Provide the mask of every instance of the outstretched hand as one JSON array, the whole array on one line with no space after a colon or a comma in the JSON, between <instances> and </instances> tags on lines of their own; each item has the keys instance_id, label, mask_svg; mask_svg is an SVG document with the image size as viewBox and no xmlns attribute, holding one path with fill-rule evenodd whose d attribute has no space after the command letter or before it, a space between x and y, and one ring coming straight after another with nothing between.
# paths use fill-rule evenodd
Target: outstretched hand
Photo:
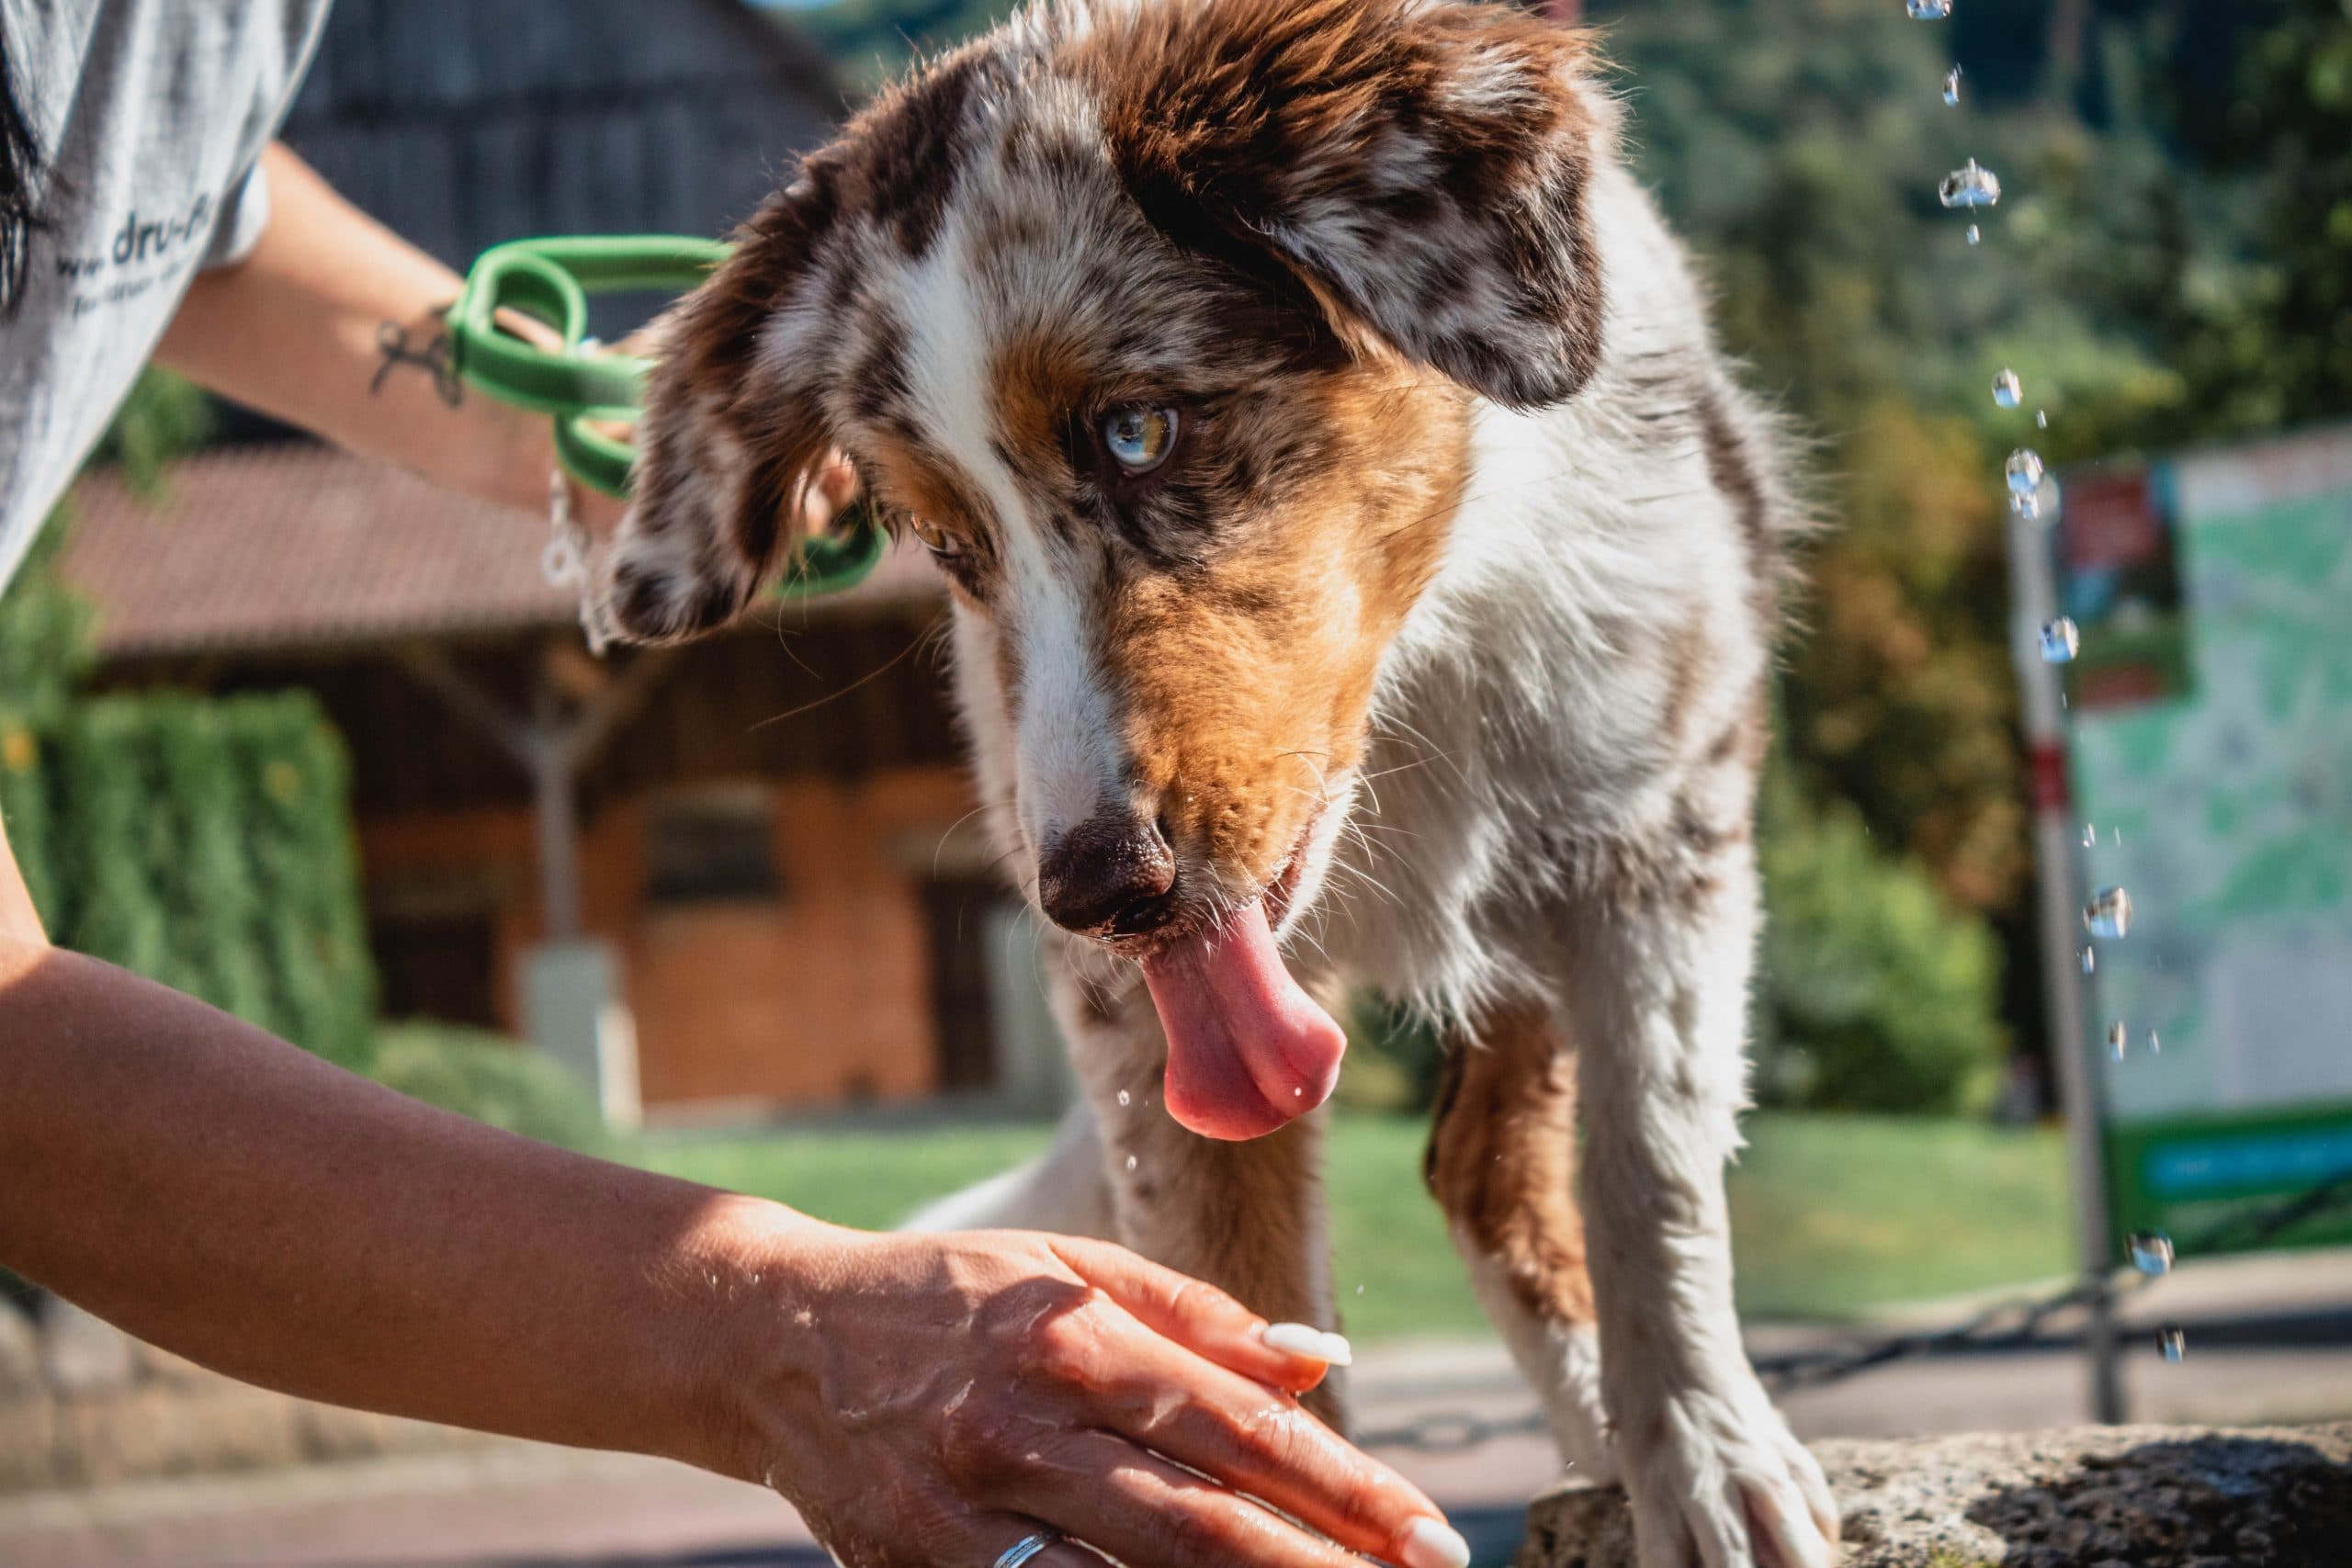
<instances>
[{"instance_id":1,"label":"outstretched hand","mask_svg":"<svg viewBox=\"0 0 2352 1568\"><path fill-rule=\"evenodd\" d=\"M769 1483L796 1504L817 1536L850 1568L989 1568L1011 1547L1041 1529L1068 1539L1031 1560L1048 1568L1101 1568L1093 1549L1134 1568L1349 1568L1361 1553L1413 1568L1464 1568L1468 1551L1423 1494L1302 1410L1295 1398L1324 1377L1327 1362L1268 1344L1266 1323L1225 1294L1108 1245L1022 1233L880 1236L816 1226L796 1236L773 1313L738 1314L744 1473Z\"/></svg>"}]
</instances>

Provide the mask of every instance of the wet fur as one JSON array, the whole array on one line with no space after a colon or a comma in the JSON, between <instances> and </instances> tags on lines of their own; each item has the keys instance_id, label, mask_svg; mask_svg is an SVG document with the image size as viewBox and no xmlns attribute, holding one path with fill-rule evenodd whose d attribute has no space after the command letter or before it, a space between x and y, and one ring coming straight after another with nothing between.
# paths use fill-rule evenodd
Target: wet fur
<instances>
[{"instance_id":1,"label":"wet fur","mask_svg":"<svg viewBox=\"0 0 2352 1568\"><path fill-rule=\"evenodd\" d=\"M1758 910L1750 821L1786 537L1796 525L1772 426L1726 374L1679 248L1615 157L1612 106L1592 81L1584 39L1498 7L1353 0L1099 3L1030 10L877 101L746 229L737 256L681 310L650 400L640 496L609 563L613 616L649 641L695 635L732 616L778 565L782 515L830 446L846 450L888 515L952 547L957 687L991 824L1033 897L1040 849L1104 809L1158 814L1181 866L1183 930L1293 873L1280 926L1293 969L1313 987L1367 981L1437 1020L1452 1044L1428 1174L1482 1298L1545 1402L1566 1458L1630 1486L1645 1563L1827 1562L1835 1510L1746 1363L1733 1314L1722 1174L1745 1099L1744 1008ZM1185 1133L1157 1101L1166 1044L1130 956L1072 938L1052 943L1056 1001L1088 1100L1046 1158L925 1215L926 1224L1035 1224L1102 1232L1233 1291L1271 1317L1334 1322L1314 1117L1245 1145ZM1189 429L1168 474L1132 483L1087 446L1100 412L1130 401L1180 404Z\"/></svg>"}]
</instances>

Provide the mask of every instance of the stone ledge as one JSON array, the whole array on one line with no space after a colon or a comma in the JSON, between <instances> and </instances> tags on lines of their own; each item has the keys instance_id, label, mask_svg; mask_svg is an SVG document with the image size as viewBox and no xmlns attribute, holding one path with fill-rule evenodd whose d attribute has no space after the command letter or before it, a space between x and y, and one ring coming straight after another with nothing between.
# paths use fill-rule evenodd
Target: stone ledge
<instances>
[{"instance_id":1,"label":"stone ledge","mask_svg":"<svg viewBox=\"0 0 2352 1568\"><path fill-rule=\"evenodd\" d=\"M2300 1427L2238 1428L2131 1427L1894 1440L1830 1440L1813 1445L1841 1503L1845 1545L1840 1568L2345 1568L2352 1562L2352 1421ZM1620 1492L1571 1483L1540 1496L1532 1506L1516 1568L1636 1568L1630 1518Z\"/></svg>"},{"instance_id":2,"label":"stone ledge","mask_svg":"<svg viewBox=\"0 0 2352 1568\"><path fill-rule=\"evenodd\" d=\"M32 1314L0 1297L0 1496L105 1486L122 1483L477 1446L494 1439L430 1424L311 1403L246 1385L131 1338L101 1320L51 1297Z\"/></svg>"}]
</instances>

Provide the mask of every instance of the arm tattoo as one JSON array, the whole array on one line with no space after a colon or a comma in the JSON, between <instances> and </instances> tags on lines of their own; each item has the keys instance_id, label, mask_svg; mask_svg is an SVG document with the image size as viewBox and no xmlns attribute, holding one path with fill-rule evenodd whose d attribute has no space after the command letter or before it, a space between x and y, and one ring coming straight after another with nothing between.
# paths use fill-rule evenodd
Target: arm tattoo
<instances>
[{"instance_id":1,"label":"arm tattoo","mask_svg":"<svg viewBox=\"0 0 2352 1568\"><path fill-rule=\"evenodd\" d=\"M390 321L380 322L376 339L381 361L369 384L370 395L379 394L390 375L397 367L407 365L424 369L431 376L437 395L450 408L460 406L464 397L463 385L455 368L452 338L435 321L434 333L419 344L413 344L408 326Z\"/></svg>"}]
</instances>

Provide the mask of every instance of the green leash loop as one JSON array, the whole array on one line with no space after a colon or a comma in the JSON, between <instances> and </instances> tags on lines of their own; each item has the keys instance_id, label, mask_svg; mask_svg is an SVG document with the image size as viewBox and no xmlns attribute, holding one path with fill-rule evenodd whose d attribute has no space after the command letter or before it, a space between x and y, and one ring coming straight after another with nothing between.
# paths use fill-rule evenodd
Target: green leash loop
<instances>
[{"instance_id":1,"label":"green leash loop","mask_svg":"<svg viewBox=\"0 0 2352 1568\"><path fill-rule=\"evenodd\" d=\"M446 317L455 372L468 384L499 400L552 417L557 461L578 481L609 497L627 498L636 453L633 446L595 427L600 423L633 422L642 405L642 384L653 362L629 355L587 352L588 295L622 291L684 292L698 285L732 250L728 244L687 236L556 236L509 242L481 254ZM782 597L811 597L851 588L868 575L885 554L886 537L861 499L837 521L836 532L796 545L775 592ZM497 327L500 310L519 310L559 334L560 351L543 350Z\"/></svg>"}]
</instances>

